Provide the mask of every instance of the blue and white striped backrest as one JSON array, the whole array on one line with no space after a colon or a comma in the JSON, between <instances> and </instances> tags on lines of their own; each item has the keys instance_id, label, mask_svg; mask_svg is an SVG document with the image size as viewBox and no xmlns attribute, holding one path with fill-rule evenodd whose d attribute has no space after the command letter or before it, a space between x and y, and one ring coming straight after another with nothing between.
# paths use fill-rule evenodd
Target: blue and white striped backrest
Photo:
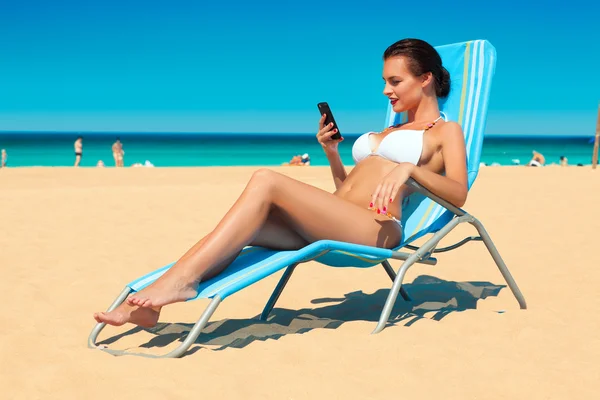
<instances>
[{"instance_id":1,"label":"blue and white striped backrest","mask_svg":"<svg viewBox=\"0 0 600 400\"><path fill-rule=\"evenodd\" d=\"M467 154L468 180L470 189L478 173L492 79L495 70L496 56L496 49L485 39L435 47L442 59L443 64L449 72L451 79L451 90L449 96L445 99L440 99L440 109L445 119L458 122L464 131ZM407 206L403 210L402 218L404 229L404 245L424 235L438 230L451 220L453 214L429 199L419 194L412 194ZM406 114L395 114L390 105L388 105L386 127L406 121Z\"/></svg>"}]
</instances>

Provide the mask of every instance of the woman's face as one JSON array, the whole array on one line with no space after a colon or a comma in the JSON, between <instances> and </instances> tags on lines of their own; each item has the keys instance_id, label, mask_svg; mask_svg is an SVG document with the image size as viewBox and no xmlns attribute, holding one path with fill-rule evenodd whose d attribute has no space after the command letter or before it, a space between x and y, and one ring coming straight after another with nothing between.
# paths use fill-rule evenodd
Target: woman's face
<instances>
[{"instance_id":1,"label":"woman's face","mask_svg":"<svg viewBox=\"0 0 600 400\"><path fill-rule=\"evenodd\" d=\"M406 62L406 58L402 56L388 58L384 63L383 72L383 77L385 84L383 94L390 99L394 112L398 113L403 112L416 107L419 103L423 95L423 88L424 82L423 78L425 74L418 77L414 76L410 71Z\"/></svg>"}]
</instances>

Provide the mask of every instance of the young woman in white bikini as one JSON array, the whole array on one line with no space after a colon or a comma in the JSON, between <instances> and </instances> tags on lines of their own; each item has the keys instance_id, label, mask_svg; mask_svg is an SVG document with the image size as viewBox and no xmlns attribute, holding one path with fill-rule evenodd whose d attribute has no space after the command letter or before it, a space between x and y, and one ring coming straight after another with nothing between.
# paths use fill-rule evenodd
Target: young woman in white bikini
<instances>
[{"instance_id":1,"label":"young woman in white bikini","mask_svg":"<svg viewBox=\"0 0 600 400\"><path fill-rule=\"evenodd\" d=\"M405 183L410 176L435 194L460 208L465 203L468 193L465 143L461 128L457 123L444 121L440 115L438 99L449 95L450 78L436 50L426 42L416 39L405 39L391 45L383 54L384 95L389 98L395 112L408 112L408 123L390 127L379 133L368 132L355 141L352 152L356 165L348 175L338 153L339 140L330 139L336 130L324 124L324 115L320 119L317 137L329 161L336 189L333 194L267 169L257 169L238 199L216 227L182 256L173 267L151 285L130 297L114 311L94 313L96 321L114 325L131 323L146 327L155 326L162 306L196 297L198 283L216 275L227 267L245 246L253 245L276 249L299 249L314 241L327 239L392 249L402 241L402 228L399 224L402 200L409 194Z\"/></svg>"}]
</instances>

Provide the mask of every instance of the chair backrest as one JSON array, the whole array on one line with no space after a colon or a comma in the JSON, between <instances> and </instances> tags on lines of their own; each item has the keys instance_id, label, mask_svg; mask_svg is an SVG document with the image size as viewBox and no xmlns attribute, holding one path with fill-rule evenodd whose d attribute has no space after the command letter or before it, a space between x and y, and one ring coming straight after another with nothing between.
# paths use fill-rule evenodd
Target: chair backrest
<instances>
[{"instance_id":1,"label":"chair backrest","mask_svg":"<svg viewBox=\"0 0 600 400\"><path fill-rule=\"evenodd\" d=\"M464 131L467 154L468 184L470 189L478 173L492 79L495 71L496 57L496 50L487 40L476 40L436 47L442 59L443 64L449 72L451 79L451 90L447 99L440 99L440 109L445 120L450 120L459 123ZM422 195L416 193L411 196L407 206L403 208L402 219L404 228L403 245L407 244L426 234L435 232L449 222L453 216L448 210ZM407 121L405 113L395 114L388 104L386 127Z\"/></svg>"}]
</instances>

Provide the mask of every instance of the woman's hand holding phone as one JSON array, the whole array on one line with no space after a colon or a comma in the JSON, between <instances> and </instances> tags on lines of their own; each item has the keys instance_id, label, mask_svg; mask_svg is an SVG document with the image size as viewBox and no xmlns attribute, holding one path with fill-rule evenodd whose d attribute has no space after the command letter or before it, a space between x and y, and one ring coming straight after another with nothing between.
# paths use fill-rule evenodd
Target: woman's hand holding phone
<instances>
[{"instance_id":1,"label":"woman's hand holding phone","mask_svg":"<svg viewBox=\"0 0 600 400\"><path fill-rule=\"evenodd\" d=\"M334 128L334 124L332 123L325 125L326 115L327 114L323 114L319 121L319 130L316 136L318 141L322 146L326 153L333 153L338 152L338 144L343 141L343 137L336 139L330 138L338 132L337 128Z\"/></svg>"}]
</instances>

